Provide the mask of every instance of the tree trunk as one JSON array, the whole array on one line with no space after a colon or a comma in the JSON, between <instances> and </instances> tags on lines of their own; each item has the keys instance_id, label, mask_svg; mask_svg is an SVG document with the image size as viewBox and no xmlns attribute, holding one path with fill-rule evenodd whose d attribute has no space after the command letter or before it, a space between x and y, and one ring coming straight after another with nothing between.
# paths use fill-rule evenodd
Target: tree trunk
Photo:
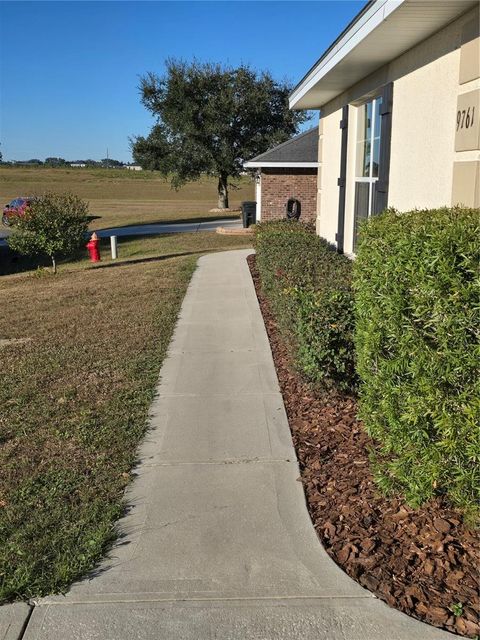
<instances>
[{"instance_id":1,"label":"tree trunk","mask_svg":"<svg viewBox=\"0 0 480 640\"><path fill-rule=\"evenodd\" d=\"M228 176L225 174L220 174L218 182L218 209L229 209L228 194Z\"/></svg>"},{"instance_id":2,"label":"tree trunk","mask_svg":"<svg viewBox=\"0 0 480 640\"><path fill-rule=\"evenodd\" d=\"M56 274L57 272L57 268L55 256L51 256L53 268L53 273Z\"/></svg>"}]
</instances>

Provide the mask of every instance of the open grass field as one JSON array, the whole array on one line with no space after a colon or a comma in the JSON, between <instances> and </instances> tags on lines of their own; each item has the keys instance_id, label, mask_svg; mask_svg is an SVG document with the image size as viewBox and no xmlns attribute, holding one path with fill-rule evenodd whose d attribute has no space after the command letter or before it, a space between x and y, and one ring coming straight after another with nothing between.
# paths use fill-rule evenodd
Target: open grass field
<instances>
[{"instance_id":1,"label":"open grass field","mask_svg":"<svg viewBox=\"0 0 480 640\"><path fill-rule=\"evenodd\" d=\"M219 218L219 213L213 214L208 211L217 206L217 184L215 179L206 177L196 182L188 184L178 191L172 190L168 182L155 172L145 171L136 172L123 169L80 169L5 167L0 167L0 202L2 206L15 197L41 194L47 191L71 191L89 202L91 215L100 217L93 220L90 227L96 229L134 224L178 221L202 218ZM230 205L232 209L238 208L242 200L252 200L254 196L254 182L248 177L243 177L237 181L238 189L230 189Z\"/></svg>"},{"instance_id":2,"label":"open grass field","mask_svg":"<svg viewBox=\"0 0 480 640\"><path fill-rule=\"evenodd\" d=\"M47 271L29 271L1 277L0 353L2 364L0 380L0 602L58 592L93 567L115 536L115 520L123 513L122 492L130 479L137 445L146 429L148 407L184 294L198 257L201 253L249 246L251 238L226 236L206 232L127 239L120 246L120 262L105 261L93 266L86 259L62 264L56 277Z\"/></svg>"}]
</instances>

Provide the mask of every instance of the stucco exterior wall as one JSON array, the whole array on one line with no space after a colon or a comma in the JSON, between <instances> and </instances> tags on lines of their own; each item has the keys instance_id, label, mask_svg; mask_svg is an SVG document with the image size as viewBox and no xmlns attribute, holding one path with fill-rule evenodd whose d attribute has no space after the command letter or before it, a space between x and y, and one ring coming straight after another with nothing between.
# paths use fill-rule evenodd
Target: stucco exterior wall
<instances>
[{"instance_id":1,"label":"stucco exterior wall","mask_svg":"<svg viewBox=\"0 0 480 640\"><path fill-rule=\"evenodd\" d=\"M346 187L345 210L344 237L344 252L348 254L353 254L354 234L354 217L355 195L356 154L357 126L357 107L350 105L349 110L348 143L347 152Z\"/></svg>"},{"instance_id":2,"label":"stucco exterior wall","mask_svg":"<svg viewBox=\"0 0 480 640\"><path fill-rule=\"evenodd\" d=\"M288 199L293 198L298 199L301 204L301 221L314 223L316 216L317 169L309 168L286 168L282 169L272 168L262 168L261 177L261 222L286 218L286 206Z\"/></svg>"},{"instance_id":3,"label":"stucco exterior wall","mask_svg":"<svg viewBox=\"0 0 480 640\"><path fill-rule=\"evenodd\" d=\"M341 137L341 132L339 126L342 114L342 108L320 118L320 139L321 157L318 176L317 221L317 233L332 243L336 242L338 215L338 181L340 169Z\"/></svg>"},{"instance_id":4,"label":"stucco exterior wall","mask_svg":"<svg viewBox=\"0 0 480 640\"><path fill-rule=\"evenodd\" d=\"M455 122L459 89L459 74L461 35L465 18L462 18L391 63L390 74L395 79L393 104L389 195L389 204L401 210L426 207L433 208L451 204L455 135ZM413 71L408 72L416 62L429 61Z\"/></svg>"},{"instance_id":5,"label":"stucco exterior wall","mask_svg":"<svg viewBox=\"0 0 480 640\"><path fill-rule=\"evenodd\" d=\"M402 210L416 208L430 208L452 204L452 198L458 198L458 188L452 190L455 162L458 170L458 162L469 162L469 172L464 171L465 176L476 173L480 156L478 149L459 152L455 150L457 99L460 94L477 90L480 86L479 78L460 84L461 47L465 40L465 25L479 20L477 7L429 38L373 73L322 107L320 132L323 148L321 168L319 172L319 195L317 207L317 229L321 236L334 243L337 230L341 142L340 122L344 105L349 104L345 222L345 253L351 253L353 248L354 186L357 107L366 99L377 95L382 86L393 81L393 102L388 204ZM460 186L467 179L463 176L457 181Z\"/></svg>"}]
</instances>

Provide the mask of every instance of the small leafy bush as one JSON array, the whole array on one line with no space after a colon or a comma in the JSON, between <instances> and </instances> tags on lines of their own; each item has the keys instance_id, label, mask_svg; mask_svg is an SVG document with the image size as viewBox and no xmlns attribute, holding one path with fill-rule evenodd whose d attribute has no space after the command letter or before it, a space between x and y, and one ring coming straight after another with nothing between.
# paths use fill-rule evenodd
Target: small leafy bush
<instances>
[{"instance_id":1,"label":"small leafy bush","mask_svg":"<svg viewBox=\"0 0 480 640\"><path fill-rule=\"evenodd\" d=\"M54 273L56 273L57 258L68 257L75 253L84 241L88 226L88 204L72 193L61 194L50 192L34 199L25 213L10 217L15 231L8 239L8 244L10 248L22 254L31 256L44 255L51 259Z\"/></svg>"},{"instance_id":2,"label":"small leafy bush","mask_svg":"<svg viewBox=\"0 0 480 640\"><path fill-rule=\"evenodd\" d=\"M479 309L480 217L478 210L459 208L416 211L401 214L392 210L370 220L361 229L360 246L354 268L355 312L356 319L355 340L358 373L360 377L360 414L369 433L380 445L373 458L377 479L384 491L401 490L412 506L418 506L436 494L446 494L453 505L466 509L474 519L478 505L480 481L479 473L480 445Z\"/></svg>"},{"instance_id":3,"label":"small leafy bush","mask_svg":"<svg viewBox=\"0 0 480 640\"><path fill-rule=\"evenodd\" d=\"M351 285L351 262L344 256L338 254L332 246L315 234L313 227L292 221L260 223L256 227L255 244L257 255L257 264L264 292L282 331L287 338L300 372L310 381L325 387L333 384L345 389L352 389L355 385L353 338L353 301Z\"/></svg>"}]
</instances>

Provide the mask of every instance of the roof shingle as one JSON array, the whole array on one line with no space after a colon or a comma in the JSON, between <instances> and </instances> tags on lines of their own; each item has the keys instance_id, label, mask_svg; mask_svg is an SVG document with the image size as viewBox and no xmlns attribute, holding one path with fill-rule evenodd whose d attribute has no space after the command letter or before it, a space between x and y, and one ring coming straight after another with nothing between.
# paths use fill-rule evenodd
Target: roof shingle
<instances>
[{"instance_id":1,"label":"roof shingle","mask_svg":"<svg viewBox=\"0 0 480 640\"><path fill-rule=\"evenodd\" d=\"M284 163L318 163L318 128L314 127L303 133L257 156L246 163L247 167L250 163L254 163L259 166L263 163L278 163L279 168Z\"/></svg>"}]
</instances>

